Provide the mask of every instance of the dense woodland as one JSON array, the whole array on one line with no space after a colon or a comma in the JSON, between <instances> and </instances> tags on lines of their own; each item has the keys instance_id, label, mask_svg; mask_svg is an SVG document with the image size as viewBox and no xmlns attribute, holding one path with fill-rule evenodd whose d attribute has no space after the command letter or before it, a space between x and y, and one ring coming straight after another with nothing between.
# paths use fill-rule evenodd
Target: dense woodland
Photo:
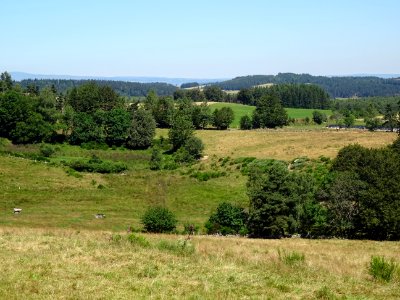
<instances>
[{"instance_id":1,"label":"dense woodland","mask_svg":"<svg viewBox=\"0 0 400 300\"><path fill-rule=\"evenodd\" d=\"M297 84L280 84L269 87L263 87L265 88L258 87L247 89L241 89L237 96L237 102L249 105L255 105L260 98L265 95L276 95L281 100L283 107L300 108L306 108L325 109L330 107L329 96L323 89L315 85Z\"/></svg>"},{"instance_id":2,"label":"dense woodland","mask_svg":"<svg viewBox=\"0 0 400 300\"><path fill-rule=\"evenodd\" d=\"M319 86L325 90L332 98L368 97L375 96L394 96L400 94L400 79L384 79L376 77L337 77L315 76L307 74L280 73L277 75L258 75L239 77L226 81L217 83L215 84L225 90L238 90L246 88L250 88L258 85L270 83L275 84L284 84L288 83L295 84L314 84Z\"/></svg>"},{"instance_id":3,"label":"dense woodland","mask_svg":"<svg viewBox=\"0 0 400 300\"><path fill-rule=\"evenodd\" d=\"M159 95L172 95L177 88L176 86L170 84L164 83L146 83L130 82L107 80L95 80L98 85L103 86L108 86L112 88L115 92L122 96L127 96L144 97L148 94L150 90L154 90ZM45 79L27 79L17 82L25 89L30 86L36 87L40 90L46 87L54 86L56 90L60 93L65 93L69 90L75 87L78 87L87 83L91 80L67 80Z\"/></svg>"}]
</instances>

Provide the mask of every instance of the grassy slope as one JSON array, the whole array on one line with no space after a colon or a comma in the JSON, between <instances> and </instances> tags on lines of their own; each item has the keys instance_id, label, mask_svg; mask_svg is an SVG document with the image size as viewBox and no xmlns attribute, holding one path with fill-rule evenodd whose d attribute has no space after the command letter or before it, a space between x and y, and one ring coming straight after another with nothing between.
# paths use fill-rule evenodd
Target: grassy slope
<instances>
[{"instance_id":1,"label":"grassy slope","mask_svg":"<svg viewBox=\"0 0 400 300\"><path fill-rule=\"evenodd\" d=\"M245 105L233 103L211 103L210 106L212 110L217 109L224 107L231 107L234 112L235 118L231 125L232 128L238 128L240 123L240 118L245 115L251 116L255 108L254 106ZM312 118L312 112L316 109L306 109L290 108L286 108L287 111L290 118L294 118L296 119L303 118L307 117ZM325 113L328 116L332 114L332 111L328 110L318 110Z\"/></svg>"},{"instance_id":2,"label":"grassy slope","mask_svg":"<svg viewBox=\"0 0 400 300\"><path fill-rule=\"evenodd\" d=\"M149 152L113 150L105 151L86 151L78 147L64 146L58 151L56 160L89 157L93 153L104 159L121 160L128 164L129 170L122 174L97 174L83 173L82 178L67 175L66 171L62 168L39 162L13 157L0 156L0 185L2 189L0 196L0 224L9 226L62 227L120 230L132 225L136 227L140 225L140 217L149 205L164 204L175 212L181 224L189 221L202 226L212 210L222 201L235 201L239 203L247 203L245 184L247 178L242 176L235 166L227 165L222 167L218 166L221 157L234 157L254 156L260 158L272 158L288 160L301 156L316 158L322 155L334 157L339 149L345 145L356 142L369 147L378 147L391 143L397 135L391 133L375 133L343 130L338 132L325 130L301 131L289 129L282 130L241 131L237 130L220 131L210 130L199 131L195 133L205 141L208 160L193 167L197 169L208 169L213 164L217 164L218 170L228 172L227 176L202 182L181 173L182 170L156 172L148 170ZM20 152L37 151L38 146L18 147L13 146L10 148ZM102 221L94 219L95 213L105 213L108 217ZM14 207L24 208L22 214L18 216L11 214ZM157 133L166 136L166 131L161 130ZM105 189L99 189L98 185L103 185Z\"/></svg>"},{"instance_id":3,"label":"grassy slope","mask_svg":"<svg viewBox=\"0 0 400 300\"><path fill-rule=\"evenodd\" d=\"M239 298L308 299L333 299L340 296L349 299L399 299L399 273L393 282L386 284L372 280L366 268L371 255L383 255L399 262L400 244L396 242L285 239L281 240L252 240L232 238L194 237L195 254L184 256L170 250L156 248L160 239L180 239L176 236L145 235L153 245L149 248L133 247L126 242L114 243L110 241L110 231L122 231L131 225L137 228L144 210L150 205L164 204L174 211L180 223L193 222L202 226L211 212L221 201L247 202L245 187L246 178L228 164L224 170L232 172L229 176L201 182L175 171L154 172L147 169L148 151L87 151L73 146L61 146L56 160L89 157L94 153L104 159L122 160L129 165L129 170L123 174L104 175L84 173L81 178L69 176L63 168L14 157L0 156L0 263L3 275L0 279L0 298L80 298L189 298L216 299ZM222 131L206 130L196 132L205 142L209 160L202 163L206 169L213 163L218 165L219 157L255 156L288 159L303 155L317 157L322 154L333 157L343 145L356 142L371 147L378 147L392 142L397 135L389 133L373 133L356 131L300 130L289 128L282 130L241 131L237 130ZM305 253L306 262L291 268L278 259L278 249ZM38 146L8 147L19 152L37 151ZM99 220L94 218L94 213L105 213L107 218ZM20 215L13 215L12 207L24 208ZM160 130L157 134L166 136L166 131ZM100 184L107 188L98 189Z\"/></svg>"},{"instance_id":4,"label":"grassy slope","mask_svg":"<svg viewBox=\"0 0 400 300\"><path fill-rule=\"evenodd\" d=\"M144 248L127 243L125 233L119 243L110 240L111 234L107 232L41 229L0 229L0 263L2 267L2 275L0 279L0 298L5 299L152 299L336 299L400 299L400 274L396 274L393 282L383 283L372 279L367 270L367 266L371 256L379 254L400 261L399 242L383 242L332 240L310 240L294 239L272 240L249 240L242 238L194 237L192 243L194 247L194 253L181 254L177 251L158 246L161 239L175 244L180 236L144 235L150 242L150 247ZM278 249L290 253L294 251L305 255L305 261L291 266L279 259Z\"/></svg>"},{"instance_id":5,"label":"grassy slope","mask_svg":"<svg viewBox=\"0 0 400 300\"><path fill-rule=\"evenodd\" d=\"M129 164L129 170L122 174L100 174L82 173L82 179L67 175L66 171L62 168L39 162L18 158L0 156L0 185L2 189L0 196L0 224L9 226L62 227L121 230L131 225L136 227L140 225L140 218L148 207L152 205L166 205L176 214L181 224L188 222L193 222L202 226L212 210L222 201L236 201L244 204L247 200L245 192L245 178L238 172L206 182L201 182L186 175L181 175L179 170L156 172L148 170L147 157L129 155L130 151L96 151L97 155L103 158L113 156ZM83 151L78 148L68 147L64 150L70 159L74 156L88 155L92 151ZM24 209L21 215L15 216L12 212L13 207L20 207ZM103 220L96 220L93 215L97 213L105 213L107 217ZM105 189L98 189L99 185L104 185Z\"/></svg>"}]
</instances>

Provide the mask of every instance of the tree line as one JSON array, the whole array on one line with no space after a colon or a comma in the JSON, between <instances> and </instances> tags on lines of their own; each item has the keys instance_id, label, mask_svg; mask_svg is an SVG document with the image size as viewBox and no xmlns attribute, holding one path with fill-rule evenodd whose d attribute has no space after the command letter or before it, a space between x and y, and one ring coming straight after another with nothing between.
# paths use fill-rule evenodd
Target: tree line
<instances>
[{"instance_id":1,"label":"tree line","mask_svg":"<svg viewBox=\"0 0 400 300\"><path fill-rule=\"evenodd\" d=\"M9 74L6 72L1 74L0 89L0 136L10 139L14 143L67 142L75 145L94 146L103 145L117 147L121 146L131 149L145 149L152 145L156 127L170 129L169 137L174 151L178 151L192 135L194 129L203 129L211 125L219 129L227 129L235 117L231 108L225 107L212 111L206 102L198 105L186 97L175 100L171 97L165 96L158 96L156 92L151 90L143 101L136 101L129 103L109 86L101 85L94 81L89 81L77 87L73 87L64 94L59 93L54 85L49 88L39 89L29 85L24 89L19 85L15 85ZM201 143L191 140L191 147L202 148Z\"/></svg>"},{"instance_id":2,"label":"tree line","mask_svg":"<svg viewBox=\"0 0 400 300\"><path fill-rule=\"evenodd\" d=\"M96 83L101 86L107 86L111 87L114 91L120 95L130 97L144 97L148 94L150 90L154 90L160 95L172 95L177 89L177 87L173 85L165 83L147 83L131 82L107 80L95 80ZM33 87L40 90L54 86L56 90L60 93L65 93L72 88L81 86L89 82L93 82L93 80L69 80L47 79L26 79L18 82L24 90L29 87Z\"/></svg>"},{"instance_id":3,"label":"tree line","mask_svg":"<svg viewBox=\"0 0 400 300\"><path fill-rule=\"evenodd\" d=\"M238 90L251 88L258 85L270 83L273 84L315 84L322 88L333 98L369 97L376 96L395 96L400 94L400 79L385 79L371 76L367 77L333 76L335 77L319 76L314 76L307 74L280 73L276 75L258 75L238 77L222 82L217 83L215 84L225 90Z\"/></svg>"},{"instance_id":4,"label":"tree line","mask_svg":"<svg viewBox=\"0 0 400 300\"><path fill-rule=\"evenodd\" d=\"M257 87L240 90L237 96L237 102L248 105L255 105L259 99L265 95L277 95L280 99L284 107L297 108L306 108L325 109L330 107L330 97L323 89L315 85L301 84L280 84L278 85L274 85L270 87Z\"/></svg>"}]
</instances>

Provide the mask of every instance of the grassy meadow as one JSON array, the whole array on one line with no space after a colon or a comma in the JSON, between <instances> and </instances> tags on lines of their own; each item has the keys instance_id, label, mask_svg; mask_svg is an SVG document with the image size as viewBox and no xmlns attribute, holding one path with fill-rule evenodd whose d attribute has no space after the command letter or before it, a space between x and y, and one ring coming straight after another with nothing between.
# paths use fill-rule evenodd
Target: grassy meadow
<instances>
[{"instance_id":1,"label":"grassy meadow","mask_svg":"<svg viewBox=\"0 0 400 300\"><path fill-rule=\"evenodd\" d=\"M242 157L272 158L290 160L300 156L307 156L315 159L322 155L334 158L340 148L346 145L356 143L369 147L380 147L391 143L397 136L393 133L346 130L337 131L291 127L283 129L242 131L233 129L225 131L202 130L195 133L204 140L206 159L191 167L183 167L176 170L152 171L147 167L151 151L105 150L85 150L77 146L59 145L48 163L14 156L17 153L38 153L39 145L18 146L5 143L1 144L0 167L0 262L2 269L0 280L0 299L148 299L169 299L173 298L196 299L398 299L400 295L400 274L396 273L394 279L387 284L372 278L367 267L372 255L378 255L400 262L400 242L286 239L278 240L254 240L245 238L196 236L188 243L183 235L159 235L135 233L143 238L128 240L127 228L132 227L134 231L141 231L140 218L149 206L164 205L174 212L178 220L178 233L185 223L193 223L201 228L218 204L225 201L246 205L248 201L246 190L247 177L241 174L235 159ZM104 160L122 161L129 169L120 174L77 173L64 166L60 162L90 157L94 154ZM190 175L196 172L211 171L224 175L202 182ZM157 130L157 136L167 137L167 130ZM14 207L22 208L22 213L15 215L12 211ZM93 216L103 212L107 218L97 219Z\"/></svg>"},{"instance_id":2,"label":"grassy meadow","mask_svg":"<svg viewBox=\"0 0 400 300\"><path fill-rule=\"evenodd\" d=\"M235 116L234 120L230 126L232 128L239 128L240 124L240 118L245 115L251 116L253 111L255 110L255 106L252 106L234 103L213 102L209 104L212 110L219 109L223 107L231 107L234 112L234 116ZM308 117L312 120L312 114L315 109L288 108L286 108L287 113L290 118L298 119L302 119ZM318 110L324 113L328 116L332 115L332 110Z\"/></svg>"},{"instance_id":3,"label":"grassy meadow","mask_svg":"<svg viewBox=\"0 0 400 300\"><path fill-rule=\"evenodd\" d=\"M123 230L130 226L140 228L140 218L148 207L154 205L165 205L176 214L181 227L185 223L193 223L201 227L218 204L224 201L234 202L245 205L248 201L245 185L247 178L243 176L234 160L241 157L274 158L288 161L303 155L316 160L321 155L334 158L342 146L355 143L370 147L381 147L390 143L396 138L396 134L392 133L345 130L340 131L320 130L297 130L288 128L281 130L262 130L250 131L230 130L226 131L202 130L195 132L205 143L205 153L207 159L191 167L186 167L171 171L152 171L147 167L151 151L105 150L85 150L75 146L61 145L48 163L6 155L0 155L0 185L2 189L0 196L0 226L23 227L48 227L105 230ZM122 161L128 166L128 170L118 174L80 173L71 171L58 162L90 157L94 154L104 160ZM37 153L40 145L17 146L8 144L2 150L11 153ZM205 181L201 181L191 176L194 172L219 171L223 176ZM24 208L20 216L11 213L14 207ZM106 213L106 218L102 220L94 219L96 213ZM158 130L158 136L167 136L167 130Z\"/></svg>"},{"instance_id":4,"label":"grassy meadow","mask_svg":"<svg viewBox=\"0 0 400 300\"><path fill-rule=\"evenodd\" d=\"M5 299L208 299L398 299L400 295L400 276L398 270L391 282L387 283L372 278L367 269L372 255L381 255L400 262L400 244L396 242L381 242L338 240L306 240L302 239L258 240L204 236L195 236L185 243L184 236L140 234L129 240L127 233L116 234L105 231L94 231L63 229L34 229L0 228L0 261L2 268L2 275L0 279L0 298Z\"/></svg>"},{"instance_id":5,"label":"grassy meadow","mask_svg":"<svg viewBox=\"0 0 400 300\"><path fill-rule=\"evenodd\" d=\"M271 158L285 160L291 160L298 157L305 156L312 158L317 158L322 155L327 157L334 158L342 147L351 144L357 143L366 147L375 148L382 147L393 142L397 137L396 133L386 132L374 132L355 130L342 129L338 131L321 127L317 128L313 125L311 126L291 126L280 129L264 129L245 131L232 129L224 131L212 130L200 130L196 131L196 135L202 139L205 145L205 154L209 156L225 157L229 156L233 158L244 157ZM157 129L157 136L167 137L169 131L162 129Z\"/></svg>"}]
</instances>

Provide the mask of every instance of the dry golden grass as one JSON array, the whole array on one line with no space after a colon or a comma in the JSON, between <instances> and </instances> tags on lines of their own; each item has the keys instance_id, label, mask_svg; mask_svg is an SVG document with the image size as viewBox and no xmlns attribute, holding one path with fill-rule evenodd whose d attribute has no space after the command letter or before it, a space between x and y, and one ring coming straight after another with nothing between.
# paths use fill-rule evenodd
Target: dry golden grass
<instances>
[{"instance_id":1,"label":"dry golden grass","mask_svg":"<svg viewBox=\"0 0 400 300\"><path fill-rule=\"evenodd\" d=\"M185 254L160 247L158 242L162 239L173 243L185 237L169 235L143 235L152 245L146 248L129 244L124 233L120 242L111 241L111 232L103 232L45 229L21 229L0 228L0 261L2 268L0 279L0 299L146 299L314 299L400 299L399 272L389 284L373 280L366 269L372 255L380 255L400 261L400 242L284 239L280 240L253 240L242 238L229 238L198 236L193 238L194 252ZM295 251L305 255L305 261L291 267L279 259L278 250L289 252Z\"/></svg>"},{"instance_id":2,"label":"dry golden grass","mask_svg":"<svg viewBox=\"0 0 400 300\"><path fill-rule=\"evenodd\" d=\"M304 156L311 158L316 158L322 155L333 158L337 155L338 151L344 146L357 143L366 147L376 148L385 146L393 142L396 138L398 134L383 132L373 132L354 130L347 130L343 129L339 131L326 129L316 130L304 130L293 128L285 128L287 129L253 130L249 131L233 130L223 131L209 130L197 131L196 135L200 137L205 144L205 151L206 155L215 155L219 157L227 156L236 157L248 157L253 156L259 158L272 158L286 160L291 160L297 157Z\"/></svg>"}]
</instances>

